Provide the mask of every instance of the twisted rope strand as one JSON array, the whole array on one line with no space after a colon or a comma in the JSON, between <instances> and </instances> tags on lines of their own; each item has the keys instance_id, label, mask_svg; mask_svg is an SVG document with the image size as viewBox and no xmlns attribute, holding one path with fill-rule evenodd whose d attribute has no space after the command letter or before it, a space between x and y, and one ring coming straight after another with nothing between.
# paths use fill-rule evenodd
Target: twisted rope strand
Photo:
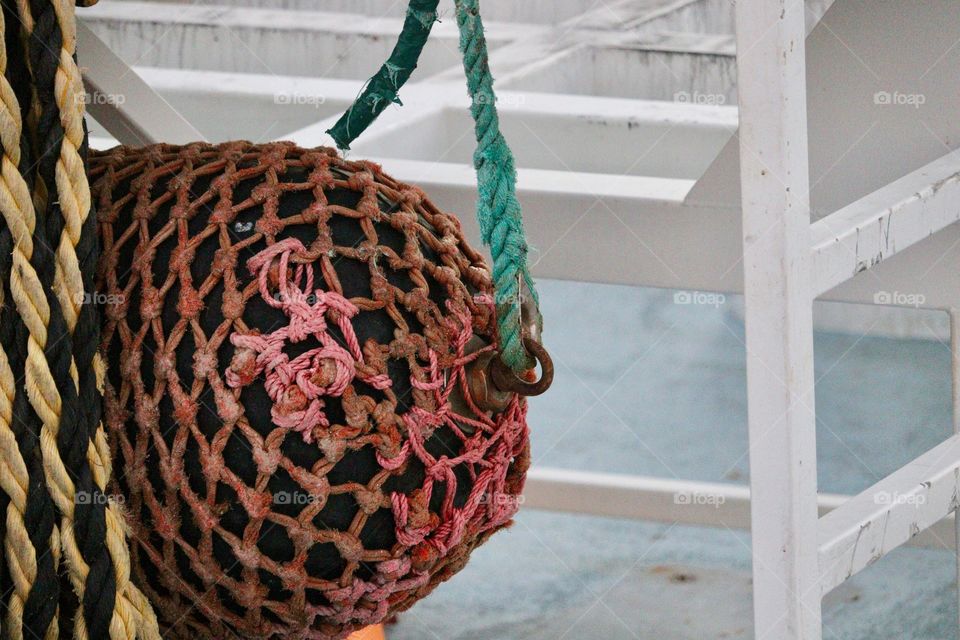
<instances>
[{"instance_id":1,"label":"twisted rope strand","mask_svg":"<svg viewBox=\"0 0 960 640\"><path fill-rule=\"evenodd\" d=\"M48 346L44 350L56 387L30 398L44 418L42 445L48 481L62 517L63 548L68 560L69 577L83 609L75 621L74 636L79 639L159 637L154 615L145 598L129 580L130 566L122 515L105 499L111 466L100 418L100 382L103 366L97 354L99 322L94 306L89 298L97 256L95 217L90 216L91 201L82 158L86 151L86 133L83 121L83 88L74 58L76 25L73 4L35 0L31 3L36 17L30 50L41 105L37 136L42 146L40 174L48 192L58 194L47 203L44 249L56 242L56 259L39 266L44 282L51 282L51 264L55 264L48 303L50 308Z\"/></svg>"},{"instance_id":2,"label":"twisted rope strand","mask_svg":"<svg viewBox=\"0 0 960 640\"><path fill-rule=\"evenodd\" d=\"M59 554L59 535L55 525L55 511L45 485L42 464L36 448L38 427L37 420L25 395L6 385L17 379L15 373L26 364L27 322L34 322L44 312L32 300L43 300L42 290L25 269L33 253L32 235L35 223L35 214L29 186L24 178L30 172L24 169L28 154L20 154L20 146L29 147L22 130L22 108L5 73L10 72L22 95L29 95L29 84L21 48L21 34L15 21L8 23L6 13L12 9L4 3L4 54L11 48L20 64L7 66L8 58L4 55L3 80L0 84L2 107L0 138L3 153L0 159L0 209L13 243L10 258L4 251L4 272L9 274L9 290L18 308L26 309L15 329L5 322L1 339L5 358L0 375L5 382L3 410L4 420L12 430L0 429L2 455L5 469L3 487L10 500L6 510L7 529L4 542L8 568L15 586L10 600L6 632L11 639L32 638L58 638L59 630L56 617L59 589L57 570ZM15 353L12 361L6 354L12 348Z\"/></svg>"},{"instance_id":3,"label":"twisted rope strand","mask_svg":"<svg viewBox=\"0 0 960 640\"><path fill-rule=\"evenodd\" d=\"M111 627L112 613L116 602L115 581L110 579L112 569L107 551L102 496L95 491L85 453L88 440L81 418L78 395L78 375L72 364L72 338L68 326L72 301L64 304L62 251L35 265L47 288L51 312L48 341L43 346L51 377L58 384L42 396L31 398L44 423L41 442L48 483L60 514L63 547L67 560L67 575L78 598L82 612L75 616L73 634L76 638L117 636ZM69 192L72 185L63 183L63 172L60 166L63 149L70 146L68 134L61 125L60 106L56 99L61 49L69 45L52 5L42 1L31 3L36 22L31 37L30 56L40 107L37 136L40 147L39 175L48 193L58 196L48 198L42 226L38 233L44 254L52 253L52 244L58 241L63 227L63 209L76 204L76 196ZM98 589L87 591L88 581L96 577ZM91 608L90 596L96 597L97 605Z\"/></svg>"},{"instance_id":4,"label":"twisted rope strand","mask_svg":"<svg viewBox=\"0 0 960 640\"><path fill-rule=\"evenodd\" d=\"M520 305L523 295L531 295L534 303L538 301L527 259L528 249L522 222L521 207L516 195L516 172L513 154L500 130L492 75L482 21L479 13L478 0L456 0L456 15L460 36L460 42L477 142L474 163L478 178L477 216L483 242L491 247L493 277L496 291L501 358L514 371L525 371L536 364L522 344Z\"/></svg>"},{"instance_id":5,"label":"twisted rope strand","mask_svg":"<svg viewBox=\"0 0 960 640\"><path fill-rule=\"evenodd\" d=\"M516 174L514 157L500 130L488 52L477 0L455 0L463 65L466 73L477 142L474 163L478 178L478 197L477 214L483 242L490 246L496 297L501 357L512 370L522 373L536 364L523 345L523 327L529 320L521 316L525 296L533 303L528 308L536 316L533 320L539 325L538 298L528 264L528 248L522 222L521 207L516 195ZM340 149L346 149L390 103L397 102L397 92L415 68L436 17L437 0L411 0L403 29L391 57L329 132Z\"/></svg>"},{"instance_id":6,"label":"twisted rope strand","mask_svg":"<svg viewBox=\"0 0 960 640\"><path fill-rule=\"evenodd\" d=\"M36 579L37 571L36 554L24 521L29 485L29 474L19 448L13 426L13 405L16 394L15 379L7 354L13 337L5 288L0 288L0 304L2 308L2 320L0 324L0 487L4 491L5 513L3 540L7 563L5 574L13 584L7 607L8 638L21 638L24 604ZM20 159L19 150L21 131L19 105L13 90L6 78L7 64L6 45L4 41L0 46L0 172L0 211L19 206L18 198L29 203L29 191L17 168ZM13 248L10 227L4 224L0 237L0 273L6 278L9 273ZM6 20L0 10L0 34L6 34Z\"/></svg>"}]
</instances>

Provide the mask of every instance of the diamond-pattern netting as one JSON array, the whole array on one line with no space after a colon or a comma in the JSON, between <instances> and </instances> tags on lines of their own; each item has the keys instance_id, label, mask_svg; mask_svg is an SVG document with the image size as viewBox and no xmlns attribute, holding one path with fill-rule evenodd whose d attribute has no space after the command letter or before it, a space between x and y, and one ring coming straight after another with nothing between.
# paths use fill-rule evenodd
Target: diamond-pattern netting
<instances>
[{"instance_id":1,"label":"diamond-pattern netting","mask_svg":"<svg viewBox=\"0 0 960 640\"><path fill-rule=\"evenodd\" d=\"M465 366L496 342L492 285L481 255L465 243L457 219L438 210L418 189L394 181L372 163L344 161L332 149L302 149L288 143L124 147L91 155L90 177L101 230L102 253L98 291L106 319L103 336L109 367L105 396L118 484L131 522L134 577L150 598L172 638L338 638L408 607L462 567L472 549L513 517L529 458L524 404L516 399L505 412L493 415L478 411L467 391Z\"/></svg>"}]
</instances>

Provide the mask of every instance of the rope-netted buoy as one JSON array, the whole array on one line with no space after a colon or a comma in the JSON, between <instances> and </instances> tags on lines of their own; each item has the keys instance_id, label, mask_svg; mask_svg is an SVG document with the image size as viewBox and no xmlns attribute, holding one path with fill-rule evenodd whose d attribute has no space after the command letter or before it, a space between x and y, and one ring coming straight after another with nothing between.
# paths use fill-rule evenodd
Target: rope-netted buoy
<instances>
[{"instance_id":1,"label":"rope-netted buoy","mask_svg":"<svg viewBox=\"0 0 960 640\"><path fill-rule=\"evenodd\" d=\"M372 163L343 161L332 149L301 149L289 143L238 143L115 149L92 158L91 177L102 228L101 292L107 300L103 348L111 363L106 410L118 463L127 472L117 478L132 521L134 572L174 637L337 638L406 608L460 568L474 547L508 522L516 511L528 461L526 406L515 393L501 412L483 411L473 402L470 385L477 362L495 349L496 325L492 281L481 256L464 241L458 220L438 210L418 189L394 181Z\"/></svg>"}]
</instances>

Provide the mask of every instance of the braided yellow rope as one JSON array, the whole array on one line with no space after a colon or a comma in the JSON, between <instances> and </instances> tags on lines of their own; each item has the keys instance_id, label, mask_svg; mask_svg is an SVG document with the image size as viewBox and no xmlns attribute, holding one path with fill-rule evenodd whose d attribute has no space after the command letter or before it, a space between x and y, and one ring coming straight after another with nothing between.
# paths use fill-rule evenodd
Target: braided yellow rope
<instances>
[{"instance_id":1,"label":"braided yellow rope","mask_svg":"<svg viewBox=\"0 0 960 640\"><path fill-rule=\"evenodd\" d=\"M8 569L13 583L6 619L6 636L12 640L23 640L23 608L37 574L36 552L24 525L29 480L27 468L19 449L15 435L11 427L14 398L16 394L15 377L6 352L0 346L0 486L11 499L6 511L6 534L4 546ZM7 62L5 43L0 43L0 142L4 151L0 163L0 212L6 220L14 239L15 264L29 264L29 256L32 252L32 234L35 217L30 191L19 169L22 126L19 103L11 86L5 77ZM51 640L60 634L55 616L45 636ZM55 528L50 547L59 556L59 538ZM0 34L5 31L5 18L0 11ZM11 278L18 278L17 268L11 270ZM19 290L27 291L29 287L21 285ZM0 287L0 302L3 295ZM35 288L32 295L37 296Z\"/></svg>"},{"instance_id":2,"label":"braided yellow rope","mask_svg":"<svg viewBox=\"0 0 960 640\"><path fill-rule=\"evenodd\" d=\"M74 59L76 44L76 26L73 2L52 1L63 38L56 77L55 96L64 133L56 166L57 197L65 222L56 253L57 259L54 289L71 334L76 326L80 305L85 303L85 293L75 248L80 239L81 229L91 209L89 188L80 151L84 141L84 95L81 76ZM31 394L31 402L43 422L41 445L49 489L62 516L61 539L71 582L81 602L89 568L79 550L73 530L76 497L74 484L67 473L57 447L60 398L48 369L38 362L28 369L28 393L31 389L30 373L36 376L36 391ZM130 563L123 517L116 504L111 502L105 511L107 530L106 546L113 562L117 585L117 592L109 635L115 640L140 638L151 639L160 637L155 616L149 602L130 580ZM94 480L100 490L106 495L111 471L110 455L102 422L91 441L87 454ZM77 614L74 635L79 640L88 640L83 615ZM40 339L30 342L31 360L43 360L43 344ZM103 364L97 355L94 367L102 380ZM78 379L74 362L70 370L76 385Z\"/></svg>"}]
</instances>

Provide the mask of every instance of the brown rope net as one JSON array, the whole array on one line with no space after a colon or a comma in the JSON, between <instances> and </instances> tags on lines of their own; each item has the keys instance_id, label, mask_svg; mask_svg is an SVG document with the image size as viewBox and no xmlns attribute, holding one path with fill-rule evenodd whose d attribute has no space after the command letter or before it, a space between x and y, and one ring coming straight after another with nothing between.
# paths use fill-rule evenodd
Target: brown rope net
<instances>
[{"instance_id":1,"label":"brown rope net","mask_svg":"<svg viewBox=\"0 0 960 640\"><path fill-rule=\"evenodd\" d=\"M465 243L458 220L438 210L418 189L393 180L372 163L345 161L330 149L301 149L290 143L120 147L91 156L89 174L99 219L102 249L97 290L104 308L103 348L111 365L105 394L118 494L124 496L132 530L131 551L134 579L148 595L171 638L338 638L408 607L462 567L472 549L508 522L515 512L529 458L525 403L516 399L500 414L483 413L471 400L466 379L471 362L496 345L493 288L482 256Z\"/></svg>"}]
</instances>

